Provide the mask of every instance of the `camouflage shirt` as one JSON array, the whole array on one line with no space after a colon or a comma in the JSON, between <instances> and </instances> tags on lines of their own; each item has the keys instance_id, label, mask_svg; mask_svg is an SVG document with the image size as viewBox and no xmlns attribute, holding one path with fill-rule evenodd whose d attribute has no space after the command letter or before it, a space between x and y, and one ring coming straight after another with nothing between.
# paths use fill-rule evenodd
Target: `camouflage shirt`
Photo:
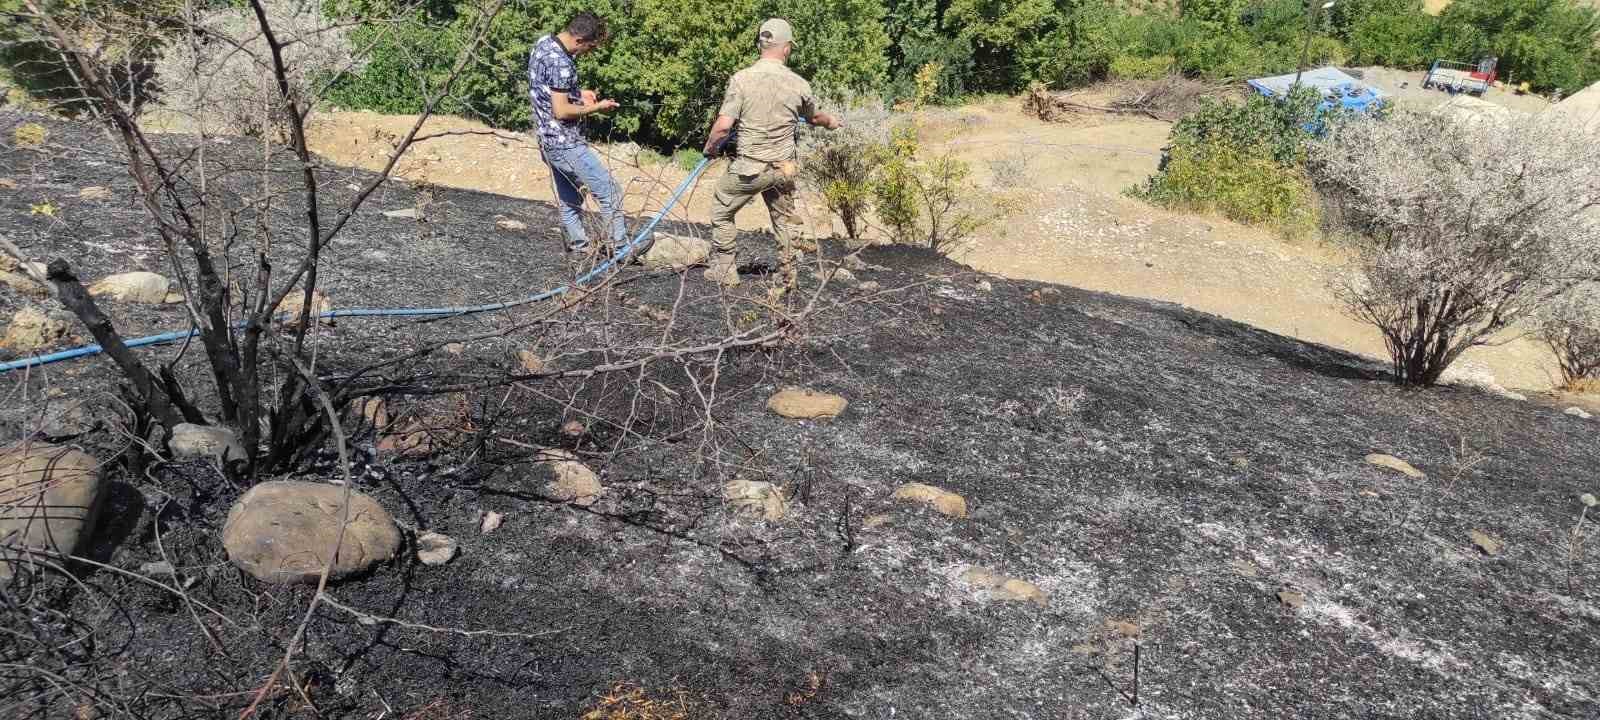
<instances>
[{"instance_id":1,"label":"camouflage shirt","mask_svg":"<svg viewBox=\"0 0 1600 720\"><path fill-rule=\"evenodd\" d=\"M762 59L736 73L730 80L719 114L738 120L735 135L738 157L732 166L735 173L759 172L766 164L794 160L797 156L796 133L797 120L809 122L816 112L815 101L809 83L778 60Z\"/></svg>"}]
</instances>

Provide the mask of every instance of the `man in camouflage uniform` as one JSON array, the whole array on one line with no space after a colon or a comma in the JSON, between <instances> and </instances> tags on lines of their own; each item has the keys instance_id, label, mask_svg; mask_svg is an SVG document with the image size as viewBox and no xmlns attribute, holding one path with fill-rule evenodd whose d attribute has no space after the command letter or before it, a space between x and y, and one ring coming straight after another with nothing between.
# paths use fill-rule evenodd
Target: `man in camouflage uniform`
<instances>
[{"instance_id":1,"label":"man in camouflage uniform","mask_svg":"<svg viewBox=\"0 0 1600 720\"><path fill-rule=\"evenodd\" d=\"M731 134L736 132L736 154L715 190L711 220L714 251L705 278L729 286L740 283L736 260L736 213L755 196L761 196L768 209L778 243L781 287L775 289L777 295L794 286L799 252L795 246L805 228L795 206L798 153L796 138L797 119L834 130L841 126L837 118L817 110L809 83L786 66L794 45L793 30L786 20L773 18L762 23L758 37L759 60L731 77L719 115L704 148L707 157L715 154Z\"/></svg>"}]
</instances>

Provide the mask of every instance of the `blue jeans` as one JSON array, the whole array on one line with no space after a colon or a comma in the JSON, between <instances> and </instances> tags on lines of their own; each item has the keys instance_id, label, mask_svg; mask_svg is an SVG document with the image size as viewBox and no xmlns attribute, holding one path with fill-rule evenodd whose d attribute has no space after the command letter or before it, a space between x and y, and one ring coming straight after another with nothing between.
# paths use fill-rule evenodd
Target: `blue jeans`
<instances>
[{"instance_id":1,"label":"blue jeans","mask_svg":"<svg viewBox=\"0 0 1600 720\"><path fill-rule=\"evenodd\" d=\"M612 246L621 246L626 240L625 218L621 210L621 193L614 180L595 151L585 144L562 148L541 149L541 153L551 172L568 246L572 248L588 247L589 239L583 224L583 202L579 187L587 187L600 206L603 221L610 229Z\"/></svg>"}]
</instances>

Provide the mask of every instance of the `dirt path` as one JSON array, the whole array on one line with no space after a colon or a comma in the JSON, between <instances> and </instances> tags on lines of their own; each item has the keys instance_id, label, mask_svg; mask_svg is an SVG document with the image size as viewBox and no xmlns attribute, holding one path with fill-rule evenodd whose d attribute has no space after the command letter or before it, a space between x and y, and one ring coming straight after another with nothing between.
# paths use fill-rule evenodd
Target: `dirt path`
<instances>
[{"instance_id":1,"label":"dirt path","mask_svg":"<svg viewBox=\"0 0 1600 720\"><path fill-rule=\"evenodd\" d=\"M1341 261L1336 252L1311 242L1286 243L1272 234L1220 219L1168 212L1120 195L1122 190L1145 179L1155 168L1170 125L1142 118L1088 117L1073 123L1044 123L1022 114L1016 100L1000 100L953 110L935 111L924 115L924 148L949 151L973 164L976 179L1004 202L1010 212L985 229L958 259L982 271L1182 304L1296 338L1382 357L1383 347L1377 332L1342 315L1326 283ZM512 133L492 133L480 123L439 117L426 132L463 133L423 142L401 166L401 175L412 180L544 201L553 199L548 177L532 141ZM412 118L361 113L321 114L310 132L314 149L336 163L379 168L390 140L404 132ZM1458 374L1515 388L1543 391L1551 386L1553 363L1545 349L1525 339L1474 351L1459 365ZM658 209L686 172L672 164L642 166L613 148L606 161L626 191L626 207L635 216ZM702 222L709 216L710 179L722 171L715 165L669 219ZM810 201L804 207L815 232L829 233L833 226L819 202ZM766 228L764 213L753 207L739 216L742 229ZM556 242L555 230L530 223L530 242Z\"/></svg>"}]
</instances>

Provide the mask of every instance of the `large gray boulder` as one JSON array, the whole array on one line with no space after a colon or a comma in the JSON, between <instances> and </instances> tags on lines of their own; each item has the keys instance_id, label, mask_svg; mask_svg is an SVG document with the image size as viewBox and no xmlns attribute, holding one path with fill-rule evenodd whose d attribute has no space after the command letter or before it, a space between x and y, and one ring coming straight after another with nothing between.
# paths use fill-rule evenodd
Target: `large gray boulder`
<instances>
[{"instance_id":1,"label":"large gray boulder","mask_svg":"<svg viewBox=\"0 0 1600 720\"><path fill-rule=\"evenodd\" d=\"M339 549L332 559L330 579L338 579L366 570L395 556L402 538L390 514L371 497L351 491L347 512L344 507L345 488L318 483L274 481L258 484L237 501L231 509L223 531L223 543L230 561L261 581L283 584L316 582L336 542ZM344 536L339 538L340 518L347 518Z\"/></svg>"},{"instance_id":2,"label":"large gray boulder","mask_svg":"<svg viewBox=\"0 0 1600 720\"><path fill-rule=\"evenodd\" d=\"M92 533L103 488L99 463L92 457L75 449L42 443L24 443L0 449L0 578L11 577L14 565L26 567L31 555L15 551L19 548L31 548L63 555L74 554Z\"/></svg>"}]
</instances>

